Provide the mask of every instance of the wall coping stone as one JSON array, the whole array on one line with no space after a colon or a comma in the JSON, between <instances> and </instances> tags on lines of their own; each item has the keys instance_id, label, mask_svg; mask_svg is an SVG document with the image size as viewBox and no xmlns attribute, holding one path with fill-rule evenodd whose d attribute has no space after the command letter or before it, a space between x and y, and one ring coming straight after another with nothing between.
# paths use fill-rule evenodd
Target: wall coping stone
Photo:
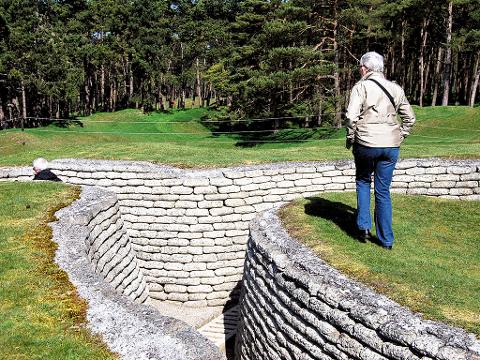
<instances>
[{"instance_id":1,"label":"wall coping stone","mask_svg":"<svg viewBox=\"0 0 480 360\"><path fill-rule=\"evenodd\" d=\"M67 159L58 159L50 162L52 168L59 169L71 169L71 164L78 164L82 169L89 168L96 171L122 171L149 172L154 171L171 172L171 174L176 176L197 175L211 177L216 176L225 172L240 172L259 170L283 169L297 167L317 166L322 167L332 165L338 167L350 168L354 166L354 160L348 160L315 161L301 162L286 162L264 163L248 165L239 165L228 167L196 168L180 168L143 161L103 160ZM455 160L436 158L407 158L398 160L397 169L408 167L414 167L420 165L433 167L436 166L480 166L480 160L477 159Z\"/></svg>"},{"instance_id":2,"label":"wall coping stone","mask_svg":"<svg viewBox=\"0 0 480 360\"><path fill-rule=\"evenodd\" d=\"M314 167L318 169L326 168L330 166L341 170L354 169L354 164L353 160L340 160L305 162L288 162L266 163L247 165L238 165L230 167L210 168L178 168L167 165L157 164L145 161L103 160L96 160L67 158L53 160L49 162L51 170L78 171L107 172L120 172L153 173L162 174L162 177L169 178L202 178L225 177L229 173L255 171L258 170L284 170L296 168ZM459 160L455 160L436 158L405 158L398 161L396 170L401 170L419 166L437 167L438 166L458 166L463 167L468 166L475 167L480 171L480 160L476 159ZM33 177L33 172L31 166L2 166L0 169L0 179L8 179L23 178L27 176Z\"/></svg>"},{"instance_id":3,"label":"wall coping stone","mask_svg":"<svg viewBox=\"0 0 480 360\"><path fill-rule=\"evenodd\" d=\"M335 286L337 290L330 298L326 296L332 306L351 313L355 319L368 327L373 328L380 334L391 341L400 343L428 356L436 356L428 351L431 341L420 341L433 336L439 343L439 347L456 348L469 354L465 359L476 359L480 357L480 341L472 334L468 333L463 329L450 326L439 322L422 319L420 315L402 306L385 296L377 293L363 284L349 278L323 261L308 248L291 237L282 226L281 221L276 214L278 207L259 214L250 224L250 239L265 258L273 262L276 267L288 277L296 280L312 291L323 289L325 284ZM367 315L363 318L362 313Z\"/></svg>"},{"instance_id":4,"label":"wall coping stone","mask_svg":"<svg viewBox=\"0 0 480 360\"><path fill-rule=\"evenodd\" d=\"M54 260L68 275L70 280L76 288L80 296L88 302L87 318L89 327L93 333L101 334L104 340L112 351L120 354L122 359L143 360L163 359L176 360L224 360L225 356L221 353L215 345L191 327L182 321L161 315L156 309L149 305L135 303L126 296L118 293L100 275L96 274L91 263L86 255L85 237L88 230L85 225L90 217L86 213L95 214L102 210L104 202L109 203L115 200L115 194L99 187L82 187L82 193L81 198L68 207L60 210L55 215L59 220L50 224L53 231L53 239L59 246Z\"/></svg>"}]
</instances>

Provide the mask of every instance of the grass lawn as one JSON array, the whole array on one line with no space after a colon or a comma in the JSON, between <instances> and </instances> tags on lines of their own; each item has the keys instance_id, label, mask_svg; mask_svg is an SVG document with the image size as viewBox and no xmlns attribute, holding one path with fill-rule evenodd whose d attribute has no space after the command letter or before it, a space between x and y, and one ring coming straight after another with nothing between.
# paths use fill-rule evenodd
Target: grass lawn
<instances>
[{"instance_id":1,"label":"grass lawn","mask_svg":"<svg viewBox=\"0 0 480 360\"><path fill-rule=\"evenodd\" d=\"M197 108L169 113L153 113L147 116L137 110L131 109L110 113L98 113L73 123L26 130L22 133L18 128L0 132L0 166L21 165L30 165L34 158L41 156L49 160L65 158L143 160L186 167L207 167L270 162L352 159L351 151L344 149L344 129L332 130L320 133L309 130L283 131L262 137L260 143L253 147L242 135L212 134L199 120L209 110ZM401 157L417 157L476 158L480 153L480 108L460 107L415 107L418 121L413 133L402 147Z\"/></svg>"},{"instance_id":2,"label":"grass lawn","mask_svg":"<svg viewBox=\"0 0 480 360\"><path fill-rule=\"evenodd\" d=\"M371 243L363 244L353 238L356 198L355 193L326 193L313 198L303 199L290 204L281 210L280 215L284 224L291 235L307 245L323 259L335 267L415 311L423 314L426 318L439 320L463 328L480 336L480 241L479 202L467 202L424 197L393 195L392 199L394 212L393 225L396 238L392 252Z\"/></svg>"},{"instance_id":3,"label":"grass lawn","mask_svg":"<svg viewBox=\"0 0 480 360\"><path fill-rule=\"evenodd\" d=\"M77 297L75 288L69 282L67 276L53 261L56 246L51 239L51 230L46 224L53 219L54 211L71 203L78 195L77 188L54 183L0 183L0 359L111 359L116 358L100 340L90 334L84 327L86 303Z\"/></svg>"}]
</instances>

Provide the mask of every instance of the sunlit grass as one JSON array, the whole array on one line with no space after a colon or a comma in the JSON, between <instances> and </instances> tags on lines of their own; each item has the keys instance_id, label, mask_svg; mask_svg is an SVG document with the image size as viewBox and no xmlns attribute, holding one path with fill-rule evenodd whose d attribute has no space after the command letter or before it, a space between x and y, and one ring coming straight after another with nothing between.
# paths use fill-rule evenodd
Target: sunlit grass
<instances>
[{"instance_id":1,"label":"sunlit grass","mask_svg":"<svg viewBox=\"0 0 480 360\"><path fill-rule=\"evenodd\" d=\"M295 237L310 247L323 259L342 271L382 292L401 304L423 314L427 318L439 320L465 329L480 335L480 269L480 223L477 218L480 211L480 202L465 202L433 198L393 195L394 218L393 225L396 238L393 251L388 251L372 243L362 244L353 237L355 226L354 215L356 204L355 193L328 193L320 196L295 202L281 210L281 217L288 231Z\"/></svg>"},{"instance_id":2,"label":"sunlit grass","mask_svg":"<svg viewBox=\"0 0 480 360\"><path fill-rule=\"evenodd\" d=\"M78 197L78 189L61 184L43 183L0 183L0 355L0 359L111 359L116 357L109 352L104 344L90 334L84 327L86 306L85 302L78 297L75 289L64 272L60 270L53 260L56 246L51 239L51 230L46 224L53 219L53 212L57 209L66 206Z\"/></svg>"},{"instance_id":3,"label":"sunlit grass","mask_svg":"<svg viewBox=\"0 0 480 360\"><path fill-rule=\"evenodd\" d=\"M168 113L143 114L140 110L131 109L110 113L98 113L86 118L81 118L65 127L53 125L36 129L27 129L22 133L18 128L0 132L0 166L15 165L29 165L33 159L40 156L48 159L73 158L142 160L188 167L207 167L287 161L304 161L352 159L351 152L344 147L344 129L332 129L315 132L307 129L286 130L254 137L243 135L213 134L199 120L211 110L198 108ZM419 120L412 134L401 147L401 158L421 157L437 157L461 159L478 157L480 150L480 108L460 107L414 107Z\"/></svg>"}]
</instances>

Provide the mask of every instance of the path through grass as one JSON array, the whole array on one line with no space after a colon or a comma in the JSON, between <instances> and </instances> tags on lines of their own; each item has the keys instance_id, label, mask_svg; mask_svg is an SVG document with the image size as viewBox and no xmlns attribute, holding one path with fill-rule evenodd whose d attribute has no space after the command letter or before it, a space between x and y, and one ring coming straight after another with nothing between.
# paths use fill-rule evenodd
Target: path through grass
<instances>
[{"instance_id":1,"label":"path through grass","mask_svg":"<svg viewBox=\"0 0 480 360\"><path fill-rule=\"evenodd\" d=\"M459 326L480 336L480 259L480 223L477 218L480 211L480 202L467 202L424 197L393 195L394 220L393 225L396 238L393 251L387 251L372 243L363 244L353 239L356 198L354 193L326 193L315 197L298 201L289 205L281 210L281 217L289 233L310 247L324 259L335 267L367 284L398 302L418 312L423 313L425 317L446 322L455 326Z\"/></svg>"},{"instance_id":2,"label":"path through grass","mask_svg":"<svg viewBox=\"0 0 480 360\"><path fill-rule=\"evenodd\" d=\"M53 210L66 206L78 196L78 189L55 183L16 183L0 183L0 359L110 359L115 358L99 340L91 335L84 327L86 304L76 296L76 291L66 275L53 261L56 245L50 240L51 232L46 223L53 220Z\"/></svg>"}]
</instances>

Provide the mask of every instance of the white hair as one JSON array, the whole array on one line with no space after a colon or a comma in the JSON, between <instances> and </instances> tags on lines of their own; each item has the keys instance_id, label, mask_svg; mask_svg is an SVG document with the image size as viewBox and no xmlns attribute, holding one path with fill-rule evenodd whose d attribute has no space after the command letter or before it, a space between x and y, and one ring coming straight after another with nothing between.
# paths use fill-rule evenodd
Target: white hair
<instances>
[{"instance_id":1,"label":"white hair","mask_svg":"<svg viewBox=\"0 0 480 360\"><path fill-rule=\"evenodd\" d=\"M384 68L384 57L376 52L372 51L373 52L368 52L363 55L360 60L360 65L364 66L368 69L375 72L383 72Z\"/></svg>"},{"instance_id":2,"label":"white hair","mask_svg":"<svg viewBox=\"0 0 480 360\"><path fill-rule=\"evenodd\" d=\"M38 170L40 171L44 170L48 168L48 162L46 159L42 158L38 158L33 161L33 168Z\"/></svg>"}]
</instances>

